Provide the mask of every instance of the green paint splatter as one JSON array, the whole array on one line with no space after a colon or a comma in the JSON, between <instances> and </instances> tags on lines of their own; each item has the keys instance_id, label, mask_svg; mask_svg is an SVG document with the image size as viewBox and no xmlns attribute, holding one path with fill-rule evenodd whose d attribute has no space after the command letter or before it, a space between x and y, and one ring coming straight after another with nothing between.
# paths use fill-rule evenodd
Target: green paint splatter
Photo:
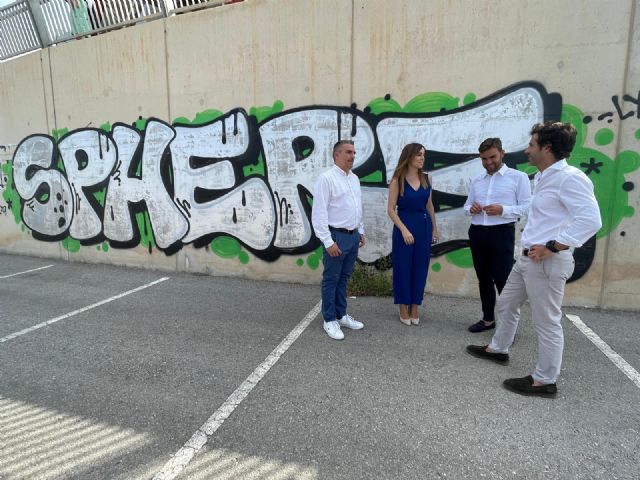
<instances>
[{"instance_id":1,"label":"green paint splatter","mask_svg":"<svg viewBox=\"0 0 640 480\"><path fill-rule=\"evenodd\" d=\"M425 113L445 111L454 109L459 106L460 99L443 92L429 92L417 96L408 101L403 108L400 104L391 98L381 97L375 99L368 103L368 107L374 115L390 112L421 113Z\"/></svg>"},{"instance_id":2,"label":"green paint splatter","mask_svg":"<svg viewBox=\"0 0 640 480\"><path fill-rule=\"evenodd\" d=\"M155 240L150 221L149 216L147 211L139 212L135 215L136 221L140 234L140 244L144 247L151 253L152 249L156 246Z\"/></svg>"},{"instance_id":3,"label":"green paint splatter","mask_svg":"<svg viewBox=\"0 0 640 480\"><path fill-rule=\"evenodd\" d=\"M15 189L13 179L13 171L9 162L8 162L1 166L0 175L5 175L6 181L6 186L3 192L2 196L7 205L11 205L11 210L15 223L19 225L22 221L21 214L21 204L20 197Z\"/></svg>"},{"instance_id":4,"label":"green paint splatter","mask_svg":"<svg viewBox=\"0 0 640 480\"><path fill-rule=\"evenodd\" d=\"M238 256L239 257L239 261L243 264L247 264L248 263L250 259L249 255L245 251L241 251Z\"/></svg>"},{"instance_id":5,"label":"green paint splatter","mask_svg":"<svg viewBox=\"0 0 640 480\"><path fill-rule=\"evenodd\" d=\"M432 271L437 272L441 271L442 267L440 263L438 262L434 263L433 263L431 267Z\"/></svg>"},{"instance_id":6,"label":"green paint splatter","mask_svg":"<svg viewBox=\"0 0 640 480\"><path fill-rule=\"evenodd\" d=\"M68 128L62 128L60 129L52 129L51 136L55 139L56 143L61 137L65 135L69 132Z\"/></svg>"},{"instance_id":7,"label":"green paint splatter","mask_svg":"<svg viewBox=\"0 0 640 480\"><path fill-rule=\"evenodd\" d=\"M61 242L63 248L69 252L72 253L79 251L81 246L79 241L68 236L63 240Z\"/></svg>"},{"instance_id":8,"label":"green paint splatter","mask_svg":"<svg viewBox=\"0 0 640 480\"><path fill-rule=\"evenodd\" d=\"M470 248L462 248L446 254L445 259L450 263L460 268L473 268L473 263Z\"/></svg>"},{"instance_id":9,"label":"green paint splatter","mask_svg":"<svg viewBox=\"0 0 640 480\"><path fill-rule=\"evenodd\" d=\"M380 97L371 101L367 106L372 114L377 115L388 112L398 112L402 111L402 107L395 100L391 99L387 99Z\"/></svg>"},{"instance_id":10,"label":"green paint splatter","mask_svg":"<svg viewBox=\"0 0 640 480\"><path fill-rule=\"evenodd\" d=\"M93 193L93 195L101 206L104 207L105 198L106 190L106 186L105 188Z\"/></svg>"},{"instance_id":11,"label":"green paint splatter","mask_svg":"<svg viewBox=\"0 0 640 480\"><path fill-rule=\"evenodd\" d=\"M596 144L601 146L610 144L613 140L614 136L614 132L610 129L606 128L602 128L595 133L594 139Z\"/></svg>"},{"instance_id":12,"label":"green paint splatter","mask_svg":"<svg viewBox=\"0 0 640 480\"><path fill-rule=\"evenodd\" d=\"M109 123L111 122L107 122L100 125L99 129L100 129L107 133L112 131L112 125Z\"/></svg>"},{"instance_id":13,"label":"green paint splatter","mask_svg":"<svg viewBox=\"0 0 640 480\"><path fill-rule=\"evenodd\" d=\"M271 106L252 107L250 110L250 115L255 117L258 123L260 123L269 118L278 114L282 112L284 105L282 101L278 100Z\"/></svg>"},{"instance_id":14,"label":"green paint splatter","mask_svg":"<svg viewBox=\"0 0 640 480\"><path fill-rule=\"evenodd\" d=\"M459 105L460 99L443 92L429 92L416 96L407 103L403 109L404 112L411 113L418 113L437 112L456 109Z\"/></svg>"},{"instance_id":15,"label":"green paint splatter","mask_svg":"<svg viewBox=\"0 0 640 480\"><path fill-rule=\"evenodd\" d=\"M625 181L624 175L640 168L640 153L632 151L623 151L616 157L615 161L600 151L584 147L584 143L588 132L587 126L582 122L583 112L575 106L563 104L562 121L570 121L578 131L578 137L573 152L568 160L569 164L579 168L587 174L594 186L595 195L599 205L603 226L596 234L596 238L602 238L612 232L621 222L623 218L634 216L635 209L628 205L629 197L627 192L623 188ZM609 129L601 129L599 132Z\"/></svg>"},{"instance_id":16,"label":"green paint splatter","mask_svg":"<svg viewBox=\"0 0 640 480\"><path fill-rule=\"evenodd\" d=\"M573 105L563 103L561 117L561 121L573 124L577 131L576 146L580 146L583 145L586 139L587 131L587 127L583 121L584 115L582 111Z\"/></svg>"},{"instance_id":17,"label":"green paint splatter","mask_svg":"<svg viewBox=\"0 0 640 480\"><path fill-rule=\"evenodd\" d=\"M98 244L96 247L97 252L98 251L100 251L100 247Z\"/></svg>"},{"instance_id":18,"label":"green paint splatter","mask_svg":"<svg viewBox=\"0 0 640 480\"><path fill-rule=\"evenodd\" d=\"M467 105L476 101L476 96L475 94L470 92L465 95L463 99L463 104L466 105Z\"/></svg>"},{"instance_id":19,"label":"green paint splatter","mask_svg":"<svg viewBox=\"0 0 640 480\"><path fill-rule=\"evenodd\" d=\"M315 270L319 267L322 258L323 252L323 247L319 247L311 253L307 258L307 264L310 269Z\"/></svg>"},{"instance_id":20,"label":"green paint splatter","mask_svg":"<svg viewBox=\"0 0 640 480\"><path fill-rule=\"evenodd\" d=\"M639 140L640 140L640 129L639 129L637 130L636 130L635 134L635 138Z\"/></svg>"},{"instance_id":21,"label":"green paint splatter","mask_svg":"<svg viewBox=\"0 0 640 480\"><path fill-rule=\"evenodd\" d=\"M140 131L144 131L145 130L148 119L144 118L139 118L134 122L134 126Z\"/></svg>"},{"instance_id":22,"label":"green paint splatter","mask_svg":"<svg viewBox=\"0 0 640 480\"><path fill-rule=\"evenodd\" d=\"M302 259L298 259L296 260L296 264L298 267L302 267L304 264L304 260Z\"/></svg>"},{"instance_id":23,"label":"green paint splatter","mask_svg":"<svg viewBox=\"0 0 640 480\"><path fill-rule=\"evenodd\" d=\"M103 252L107 252L109 249L109 244L107 242L103 242L101 247Z\"/></svg>"},{"instance_id":24,"label":"green paint splatter","mask_svg":"<svg viewBox=\"0 0 640 480\"><path fill-rule=\"evenodd\" d=\"M241 245L235 238L227 236L219 236L212 240L210 247L213 252L220 257L229 259L230 258L234 258L241 253Z\"/></svg>"},{"instance_id":25,"label":"green paint splatter","mask_svg":"<svg viewBox=\"0 0 640 480\"><path fill-rule=\"evenodd\" d=\"M260 153L257 160L256 164L247 165L243 167L243 173L245 177L252 175L256 175L265 176L265 165L262 153Z\"/></svg>"},{"instance_id":26,"label":"green paint splatter","mask_svg":"<svg viewBox=\"0 0 640 480\"><path fill-rule=\"evenodd\" d=\"M521 171L522 171L528 175L530 175L534 174L538 171L536 167L527 163L520 163L516 165L516 168Z\"/></svg>"},{"instance_id":27,"label":"green paint splatter","mask_svg":"<svg viewBox=\"0 0 640 480\"><path fill-rule=\"evenodd\" d=\"M364 177L360 178L360 182L380 183L383 179L383 176L382 171L376 171Z\"/></svg>"},{"instance_id":28,"label":"green paint splatter","mask_svg":"<svg viewBox=\"0 0 640 480\"><path fill-rule=\"evenodd\" d=\"M173 125L201 125L209 123L224 115L221 111L213 109L209 109L199 112L197 112L193 120L189 120L188 118L184 117L178 117L173 120Z\"/></svg>"}]
</instances>

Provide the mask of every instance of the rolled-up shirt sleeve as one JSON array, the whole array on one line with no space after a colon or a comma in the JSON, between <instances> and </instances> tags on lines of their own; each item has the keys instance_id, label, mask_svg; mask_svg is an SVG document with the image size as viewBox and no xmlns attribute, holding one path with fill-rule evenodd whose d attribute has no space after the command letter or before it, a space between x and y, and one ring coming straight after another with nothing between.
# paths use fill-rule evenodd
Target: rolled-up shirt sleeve
<instances>
[{"instance_id":1,"label":"rolled-up shirt sleeve","mask_svg":"<svg viewBox=\"0 0 640 480\"><path fill-rule=\"evenodd\" d=\"M328 218L328 203L330 195L330 187L325 175L319 177L314 186L312 212L312 224L316 237L321 241L325 248L329 248L334 242L329 231Z\"/></svg>"},{"instance_id":2,"label":"rolled-up shirt sleeve","mask_svg":"<svg viewBox=\"0 0 640 480\"><path fill-rule=\"evenodd\" d=\"M503 205L502 217L504 218L516 220L521 217L525 216L528 212L531 200L531 186L528 176L524 175L518 175L516 198L517 205Z\"/></svg>"},{"instance_id":3,"label":"rolled-up shirt sleeve","mask_svg":"<svg viewBox=\"0 0 640 480\"><path fill-rule=\"evenodd\" d=\"M564 181L560 189L561 192L566 192L566 194L562 195L560 200L567 210L572 213L571 220L564 226L555 240L559 243L573 247L580 247L600 229L602 224L599 206L595 198L593 185L588 178L586 180L576 176L571 176Z\"/></svg>"}]
</instances>

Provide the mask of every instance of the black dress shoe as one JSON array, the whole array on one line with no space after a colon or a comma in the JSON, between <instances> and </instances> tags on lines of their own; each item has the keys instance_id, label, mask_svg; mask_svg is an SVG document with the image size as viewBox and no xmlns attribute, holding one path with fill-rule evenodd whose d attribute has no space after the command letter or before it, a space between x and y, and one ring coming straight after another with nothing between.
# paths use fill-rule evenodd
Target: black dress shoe
<instances>
[{"instance_id":1,"label":"black dress shoe","mask_svg":"<svg viewBox=\"0 0 640 480\"><path fill-rule=\"evenodd\" d=\"M521 378L511 378L504 381L503 384L506 389L515 393L528 396L554 397L557 393L557 387L555 383L538 386L533 385L534 381L531 375Z\"/></svg>"},{"instance_id":2,"label":"black dress shoe","mask_svg":"<svg viewBox=\"0 0 640 480\"><path fill-rule=\"evenodd\" d=\"M495 321L488 325L485 324L484 320L481 320L477 322L468 327L468 331L472 332L473 333L477 333L496 328L495 327Z\"/></svg>"},{"instance_id":3,"label":"black dress shoe","mask_svg":"<svg viewBox=\"0 0 640 480\"><path fill-rule=\"evenodd\" d=\"M509 359L509 355L505 353L490 352L486 351L487 346L468 345L466 348L466 351L473 356L493 361L500 364L504 365L508 363Z\"/></svg>"}]
</instances>

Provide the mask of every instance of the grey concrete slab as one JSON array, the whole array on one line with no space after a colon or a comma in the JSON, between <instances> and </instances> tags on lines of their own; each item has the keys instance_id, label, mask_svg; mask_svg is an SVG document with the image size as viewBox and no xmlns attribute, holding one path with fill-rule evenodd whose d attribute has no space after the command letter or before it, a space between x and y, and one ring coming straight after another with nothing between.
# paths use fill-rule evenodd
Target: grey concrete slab
<instances>
[{"instance_id":1,"label":"grey concrete slab","mask_svg":"<svg viewBox=\"0 0 640 480\"><path fill-rule=\"evenodd\" d=\"M483 343L490 335L473 335L464 330L478 305L475 301L432 297L428 311L430 320L419 327L406 327L395 320L395 311L388 300L358 299L354 314L369 320L363 332L348 332L345 342L328 342L317 321L263 381L187 470L186 478L213 478L225 471L233 478L235 468L246 478L260 478L260 468L290 469L310 478L350 479L355 478L470 478L638 478L640 471L636 456L640 423L636 400L640 392L595 350L587 339L570 325L566 328L567 356L559 398L552 400L517 396L501 388L502 379L529 374L535 360L535 335L525 312L517 344L512 349L512 363L505 367L471 357L462 352L466 343Z\"/></svg>"},{"instance_id":2,"label":"grey concrete slab","mask_svg":"<svg viewBox=\"0 0 640 480\"><path fill-rule=\"evenodd\" d=\"M470 334L465 328L479 317L478 300L427 296L421 326L402 326L390 298L351 298L350 312L367 325L363 331L348 331L342 343L328 339L318 316L218 430L179 478L299 479L411 478L639 479L640 391L573 325L565 321L566 350L558 397L552 400L517 396L501 388L502 379L529 374L536 359L536 336L526 307L508 367L469 357L463 350L468 343L487 344L492 333ZM57 262L53 278L27 277L11 291L11 315L0 316L0 329L11 330L21 307L40 318L52 316L66 305L85 305L165 275L168 281L0 345L0 479L150 479L317 303L320 287L272 283ZM634 366L639 358L632 342L640 327L636 314L571 308L566 312L576 314ZM15 257L4 262L18 268L34 259ZM0 285L0 299L8 291Z\"/></svg>"},{"instance_id":3,"label":"grey concrete slab","mask_svg":"<svg viewBox=\"0 0 640 480\"><path fill-rule=\"evenodd\" d=\"M45 260L26 257L17 257L12 260L9 255L0 255L1 263L11 263L11 267L2 269L14 272L24 271L46 265L53 265L52 267L0 280L0 338L28 327L90 305L151 282L167 275L162 272L143 270L126 269L114 266L63 262L59 260Z\"/></svg>"},{"instance_id":4,"label":"grey concrete slab","mask_svg":"<svg viewBox=\"0 0 640 480\"><path fill-rule=\"evenodd\" d=\"M9 275L13 275L20 272L52 264L57 262L57 260L42 258L5 254L0 252L0 278Z\"/></svg>"},{"instance_id":5,"label":"grey concrete slab","mask_svg":"<svg viewBox=\"0 0 640 480\"><path fill-rule=\"evenodd\" d=\"M640 348L638 344L640 337L640 313L617 311L611 310L607 311L599 309L573 308L565 308L565 313L576 315L617 353L621 356L638 371L640 371Z\"/></svg>"}]
</instances>

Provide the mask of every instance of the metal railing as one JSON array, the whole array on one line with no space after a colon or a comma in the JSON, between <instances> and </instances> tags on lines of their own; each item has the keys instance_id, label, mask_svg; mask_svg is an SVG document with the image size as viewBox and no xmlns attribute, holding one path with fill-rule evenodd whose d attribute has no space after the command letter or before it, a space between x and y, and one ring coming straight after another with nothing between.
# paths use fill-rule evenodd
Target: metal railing
<instances>
[{"instance_id":1,"label":"metal railing","mask_svg":"<svg viewBox=\"0 0 640 480\"><path fill-rule=\"evenodd\" d=\"M21 1L9 5L0 9L0 59L5 59L28 52L41 47L41 42L38 35L33 17L26 1Z\"/></svg>"},{"instance_id":2,"label":"metal railing","mask_svg":"<svg viewBox=\"0 0 640 480\"><path fill-rule=\"evenodd\" d=\"M200 8L214 7L230 3L236 3L242 0L25 0L19 0L0 9L0 61L55 44L76 38L81 38L143 21L147 21Z\"/></svg>"}]
</instances>

